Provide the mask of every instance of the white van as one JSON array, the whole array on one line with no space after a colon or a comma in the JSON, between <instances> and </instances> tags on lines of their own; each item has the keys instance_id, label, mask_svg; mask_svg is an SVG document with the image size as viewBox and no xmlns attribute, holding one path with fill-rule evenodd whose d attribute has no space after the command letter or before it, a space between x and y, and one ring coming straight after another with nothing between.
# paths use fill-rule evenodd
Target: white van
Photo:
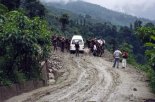
<instances>
[{"instance_id":1,"label":"white van","mask_svg":"<svg viewBox=\"0 0 155 102\"><path fill-rule=\"evenodd\" d=\"M76 49L75 48L75 43L78 42L79 42L79 47L80 45L79 50L79 51L83 53L84 51L84 43L83 39L81 35L74 35L72 38L71 42L70 43L70 50L71 54L73 51L74 53Z\"/></svg>"}]
</instances>

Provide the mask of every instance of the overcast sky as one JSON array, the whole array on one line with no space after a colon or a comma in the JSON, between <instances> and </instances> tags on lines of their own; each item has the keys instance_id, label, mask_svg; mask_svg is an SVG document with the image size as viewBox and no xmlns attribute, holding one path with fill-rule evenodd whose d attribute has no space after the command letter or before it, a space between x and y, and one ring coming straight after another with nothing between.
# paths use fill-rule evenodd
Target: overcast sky
<instances>
[{"instance_id":1,"label":"overcast sky","mask_svg":"<svg viewBox=\"0 0 155 102\"><path fill-rule=\"evenodd\" d=\"M148 18L154 20L155 20L155 0L82 0L85 1L96 4L100 5L109 9L111 9L117 11L123 12L129 14L140 17ZM57 2L63 1L67 2L72 1L77 1L75 0L43 0L41 1L54 2L52 1Z\"/></svg>"}]
</instances>

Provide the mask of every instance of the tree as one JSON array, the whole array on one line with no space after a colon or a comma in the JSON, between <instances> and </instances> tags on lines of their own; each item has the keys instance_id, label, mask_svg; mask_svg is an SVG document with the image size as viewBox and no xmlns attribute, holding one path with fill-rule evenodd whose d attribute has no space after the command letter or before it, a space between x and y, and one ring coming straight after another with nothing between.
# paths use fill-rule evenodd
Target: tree
<instances>
[{"instance_id":1,"label":"tree","mask_svg":"<svg viewBox=\"0 0 155 102\"><path fill-rule=\"evenodd\" d=\"M37 0L28 0L27 2L26 0L25 7L27 15L28 16L31 18L35 17L36 16L42 17L41 18L45 16L45 11L46 13L45 7Z\"/></svg>"},{"instance_id":2,"label":"tree","mask_svg":"<svg viewBox=\"0 0 155 102\"><path fill-rule=\"evenodd\" d=\"M66 25L69 24L69 18L68 14L62 14L62 15L59 20L62 26L62 31L64 32L66 28Z\"/></svg>"},{"instance_id":3,"label":"tree","mask_svg":"<svg viewBox=\"0 0 155 102\"><path fill-rule=\"evenodd\" d=\"M138 20L137 19L134 23L134 28L135 30L140 27L142 27L142 21Z\"/></svg>"},{"instance_id":4,"label":"tree","mask_svg":"<svg viewBox=\"0 0 155 102\"><path fill-rule=\"evenodd\" d=\"M25 80L39 79L40 78L41 70L40 62L46 58L47 58L50 52L50 32L48 31L48 27L46 21L42 20L38 17L31 19L26 16L22 13L17 11L11 11L4 15L5 16L5 20L3 24L1 25L0 36L0 41L1 39L0 46L1 51L0 58L0 85L2 85L6 84L4 79L6 79L10 82L15 83L23 82Z\"/></svg>"},{"instance_id":5,"label":"tree","mask_svg":"<svg viewBox=\"0 0 155 102\"><path fill-rule=\"evenodd\" d=\"M91 19L92 17L90 15L86 14L85 17L87 19Z\"/></svg>"},{"instance_id":6,"label":"tree","mask_svg":"<svg viewBox=\"0 0 155 102\"><path fill-rule=\"evenodd\" d=\"M112 51L114 52L118 46L117 41L116 43L116 39L112 38L110 41L110 45L112 45Z\"/></svg>"},{"instance_id":7,"label":"tree","mask_svg":"<svg viewBox=\"0 0 155 102\"><path fill-rule=\"evenodd\" d=\"M153 35L155 35L155 27L142 27L138 28L136 32L139 37L143 43L150 42L154 41L151 39L152 34Z\"/></svg>"},{"instance_id":8,"label":"tree","mask_svg":"<svg viewBox=\"0 0 155 102\"><path fill-rule=\"evenodd\" d=\"M36 16L43 17L45 16L45 9L43 5L41 4L39 0L0 0L0 4L1 3L7 7L10 11L13 10L21 8L24 9L25 12L27 16L31 17L32 18Z\"/></svg>"},{"instance_id":9,"label":"tree","mask_svg":"<svg viewBox=\"0 0 155 102\"><path fill-rule=\"evenodd\" d=\"M138 34L140 38L143 42L145 44L146 50L145 54L148 56L148 62L150 65L152 69L148 69L148 71L150 79L150 85L152 86L154 93L155 91L155 27L142 27L137 30L137 34Z\"/></svg>"},{"instance_id":10,"label":"tree","mask_svg":"<svg viewBox=\"0 0 155 102\"><path fill-rule=\"evenodd\" d=\"M130 30L133 30L133 26L131 22L130 25Z\"/></svg>"},{"instance_id":11,"label":"tree","mask_svg":"<svg viewBox=\"0 0 155 102\"><path fill-rule=\"evenodd\" d=\"M9 11L10 10L18 9L20 5L20 0L0 0L0 4L1 3L7 7L8 7Z\"/></svg>"},{"instance_id":12,"label":"tree","mask_svg":"<svg viewBox=\"0 0 155 102\"><path fill-rule=\"evenodd\" d=\"M153 23L149 22L150 23L147 23L143 26L148 27L154 27L155 25Z\"/></svg>"},{"instance_id":13,"label":"tree","mask_svg":"<svg viewBox=\"0 0 155 102\"><path fill-rule=\"evenodd\" d=\"M6 5L0 4L0 14L2 15L6 13L7 11L8 13L8 8L5 6Z\"/></svg>"},{"instance_id":14,"label":"tree","mask_svg":"<svg viewBox=\"0 0 155 102\"><path fill-rule=\"evenodd\" d=\"M151 28L153 27L142 27L138 29L137 32L138 35L145 45L147 47L149 47L149 49L147 49L146 53L149 57L151 61L151 62L155 62L155 27Z\"/></svg>"}]
</instances>

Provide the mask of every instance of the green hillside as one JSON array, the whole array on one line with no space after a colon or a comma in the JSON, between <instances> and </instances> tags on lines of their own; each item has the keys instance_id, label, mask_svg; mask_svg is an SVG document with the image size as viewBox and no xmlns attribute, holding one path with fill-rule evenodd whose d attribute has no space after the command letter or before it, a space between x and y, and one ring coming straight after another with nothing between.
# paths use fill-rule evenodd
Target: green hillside
<instances>
[{"instance_id":1,"label":"green hillside","mask_svg":"<svg viewBox=\"0 0 155 102\"><path fill-rule=\"evenodd\" d=\"M56 9L61 9L69 11L76 14L86 15L86 14L91 16L94 19L96 19L101 22L110 22L116 25L128 25L128 26L136 20L139 19L145 23L150 21L146 19L139 18L129 15L117 12L107 9L98 5L92 4L85 2L81 1L77 1L75 2L70 2L66 4L54 3L46 3L44 4L49 11L53 9L53 7L58 8Z\"/></svg>"}]
</instances>

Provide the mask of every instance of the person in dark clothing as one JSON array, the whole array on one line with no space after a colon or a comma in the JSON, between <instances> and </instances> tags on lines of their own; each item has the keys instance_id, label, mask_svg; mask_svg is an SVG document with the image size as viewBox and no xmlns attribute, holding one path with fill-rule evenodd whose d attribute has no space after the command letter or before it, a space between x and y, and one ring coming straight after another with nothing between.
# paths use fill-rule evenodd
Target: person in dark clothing
<instances>
[{"instance_id":1,"label":"person in dark clothing","mask_svg":"<svg viewBox=\"0 0 155 102\"><path fill-rule=\"evenodd\" d=\"M92 39L90 43L90 49L93 54L94 51L94 45L96 45L96 40L94 39Z\"/></svg>"},{"instance_id":2,"label":"person in dark clothing","mask_svg":"<svg viewBox=\"0 0 155 102\"><path fill-rule=\"evenodd\" d=\"M86 41L88 48L90 48L90 45L91 41L89 40Z\"/></svg>"},{"instance_id":3,"label":"person in dark clothing","mask_svg":"<svg viewBox=\"0 0 155 102\"><path fill-rule=\"evenodd\" d=\"M70 40L68 39L65 40L65 46L68 53L70 49Z\"/></svg>"},{"instance_id":4,"label":"person in dark clothing","mask_svg":"<svg viewBox=\"0 0 155 102\"><path fill-rule=\"evenodd\" d=\"M56 38L57 42L57 47L61 47L61 39L63 39L59 36Z\"/></svg>"},{"instance_id":5,"label":"person in dark clothing","mask_svg":"<svg viewBox=\"0 0 155 102\"><path fill-rule=\"evenodd\" d=\"M54 51L57 51L57 39L55 37L52 42L53 43Z\"/></svg>"},{"instance_id":6,"label":"person in dark clothing","mask_svg":"<svg viewBox=\"0 0 155 102\"><path fill-rule=\"evenodd\" d=\"M62 38L61 41L61 51L64 52L65 44L65 38Z\"/></svg>"},{"instance_id":7,"label":"person in dark clothing","mask_svg":"<svg viewBox=\"0 0 155 102\"><path fill-rule=\"evenodd\" d=\"M79 49L80 45L79 47L79 42L76 42L75 44L76 56L79 56Z\"/></svg>"}]
</instances>

